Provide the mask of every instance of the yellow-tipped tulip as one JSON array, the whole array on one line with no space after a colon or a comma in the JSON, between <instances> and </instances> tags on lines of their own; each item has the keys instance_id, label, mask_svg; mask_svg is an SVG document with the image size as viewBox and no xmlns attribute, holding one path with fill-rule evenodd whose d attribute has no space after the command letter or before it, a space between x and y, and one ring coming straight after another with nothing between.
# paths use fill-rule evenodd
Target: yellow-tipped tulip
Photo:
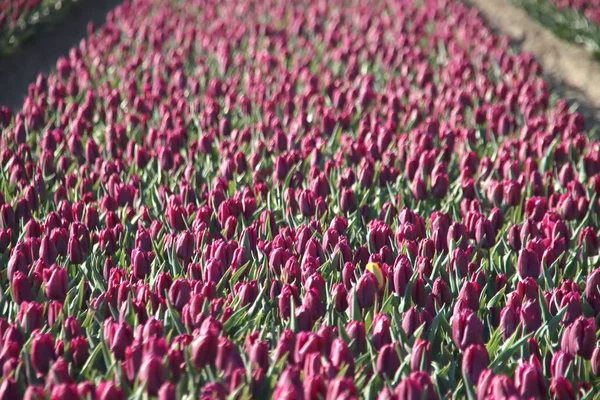
<instances>
[{"instance_id":1,"label":"yellow-tipped tulip","mask_svg":"<svg viewBox=\"0 0 600 400\"><path fill-rule=\"evenodd\" d=\"M382 288L384 283L384 279L383 274L378 264L373 262L369 262L366 266L366 270L370 271L376 278L378 283L378 289Z\"/></svg>"}]
</instances>

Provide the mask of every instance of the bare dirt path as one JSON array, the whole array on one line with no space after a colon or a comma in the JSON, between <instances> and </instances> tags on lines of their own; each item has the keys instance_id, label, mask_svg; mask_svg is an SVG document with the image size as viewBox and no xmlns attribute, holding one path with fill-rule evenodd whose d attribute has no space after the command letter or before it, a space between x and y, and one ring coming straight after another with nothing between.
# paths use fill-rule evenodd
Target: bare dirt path
<instances>
[{"instance_id":1,"label":"bare dirt path","mask_svg":"<svg viewBox=\"0 0 600 400\"><path fill-rule=\"evenodd\" d=\"M590 127L600 123L600 63L592 59L590 53L584 49L562 41L529 17L526 12L504 0L463 0L468 4L480 10L482 14L491 27L509 36L516 47L534 54L544 68L545 75L556 92L571 102L577 102Z\"/></svg>"},{"instance_id":2,"label":"bare dirt path","mask_svg":"<svg viewBox=\"0 0 600 400\"><path fill-rule=\"evenodd\" d=\"M86 35L86 28L89 21L94 21L97 26L104 23L107 13L124 0L82 0L82 2L74 8L63 22L37 33L12 54L0 59L0 105L10 107L14 111L19 109L27 92L29 83L34 82L39 73L47 73L55 66L59 56L68 55L70 48L77 45Z\"/></svg>"}]
</instances>

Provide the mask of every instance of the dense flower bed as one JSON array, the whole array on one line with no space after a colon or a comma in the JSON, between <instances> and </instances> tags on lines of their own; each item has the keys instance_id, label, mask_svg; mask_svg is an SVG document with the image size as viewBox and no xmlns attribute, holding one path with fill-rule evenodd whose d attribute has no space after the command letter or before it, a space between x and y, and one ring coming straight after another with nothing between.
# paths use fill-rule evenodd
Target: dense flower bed
<instances>
[{"instance_id":1,"label":"dense flower bed","mask_svg":"<svg viewBox=\"0 0 600 400\"><path fill-rule=\"evenodd\" d=\"M87 398L224 398L331 399L545 398L572 399L590 395L600 387L598 234L600 143L585 131L583 117L550 93L533 56L512 51L506 38L495 35L475 12L456 0L326 1L136 0L114 9L104 24L57 62L55 73L36 79L20 111L1 110L0 251L3 264L0 298L1 373L0 398L56 399Z\"/></svg>"},{"instance_id":2,"label":"dense flower bed","mask_svg":"<svg viewBox=\"0 0 600 400\"><path fill-rule=\"evenodd\" d=\"M62 20L68 10L75 5L79 3L79 0L0 0L0 55L15 49L24 40L35 33L38 27L44 24L57 23Z\"/></svg>"}]
</instances>

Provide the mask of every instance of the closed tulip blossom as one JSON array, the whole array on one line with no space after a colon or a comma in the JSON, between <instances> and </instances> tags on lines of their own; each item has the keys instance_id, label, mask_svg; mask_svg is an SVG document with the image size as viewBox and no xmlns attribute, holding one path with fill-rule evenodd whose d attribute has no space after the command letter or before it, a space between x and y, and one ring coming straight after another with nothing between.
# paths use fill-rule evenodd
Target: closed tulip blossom
<instances>
[{"instance_id":1,"label":"closed tulip blossom","mask_svg":"<svg viewBox=\"0 0 600 400\"><path fill-rule=\"evenodd\" d=\"M380 375L388 378L389 379L393 379L397 371L400 366L400 360L395 344L385 344L381 349L378 354L377 361L377 371Z\"/></svg>"},{"instance_id":2,"label":"closed tulip blossom","mask_svg":"<svg viewBox=\"0 0 600 400\"><path fill-rule=\"evenodd\" d=\"M48 372L51 363L56 357L54 349L54 339L48 334L39 334L34 337L32 341L31 358L34 369L39 373L44 374Z\"/></svg>"},{"instance_id":3,"label":"closed tulip blossom","mask_svg":"<svg viewBox=\"0 0 600 400\"><path fill-rule=\"evenodd\" d=\"M470 310L463 310L453 317L452 324L452 336L456 346L462 350L472 344L481 344L483 341L482 335L483 329L483 325L480 319Z\"/></svg>"},{"instance_id":4,"label":"closed tulip blossom","mask_svg":"<svg viewBox=\"0 0 600 400\"><path fill-rule=\"evenodd\" d=\"M521 278L526 278L530 277L536 279L540 276L541 269L540 262L536 254L532 251L528 249L522 249L519 253L517 264L517 269Z\"/></svg>"},{"instance_id":5,"label":"closed tulip blossom","mask_svg":"<svg viewBox=\"0 0 600 400\"><path fill-rule=\"evenodd\" d=\"M589 318L579 317L570 325L564 331L561 342L561 349L566 352L574 356L578 355L586 359L591 359L596 344L596 325L593 319Z\"/></svg>"},{"instance_id":6,"label":"closed tulip blossom","mask_svg":"<svg viewBox=\"0 0 600 400\"><path fill-rule=\"evenodd\" d=\"M514 382L516 387L519 391L520 395L526 397L534 397L538 398L547 396L547 384L542 371L538 366L531 364L521 363L517 368L515 375Z\"/></svg>"},{"instance_id":7,"label":"closed tulip blossom","mask_svg":"<svg viewBox=\"0 0 600 400\"><path fill-rule=\"evenodd\" d=\"M368 272L363 275L359 279L356 284L353 295L355 295L357 299L359 307L363 309L372 307L375 301L376 294L377 290L377 281L375 277L372 273Z\"/></svg>"},{"instance_id":8,"label":"closed tulip blossom","mask_svg":"<svg viewBox=\"0 0 600 400\"><path fill-rule=\"evenodd\" d=\"M431 360L431 344L425 340L419 338L415 343L412 350L411 359L411 369L414 371L427 370L430 364Z\"/></svg>"},{"instance_id":9,"label":"closed tulip blossom","mask_svg":"<svg viewBox=\"0 0 600 400\"><path fill-rule=\"evenodd\" d=\"M471 383L473 382L477 382L482 372L488 367L489 361L489 356L487 351L483 345L474 344L466 348L463 355L462 370L464 375L468 377Z\"/></svg>"}]
</instances>

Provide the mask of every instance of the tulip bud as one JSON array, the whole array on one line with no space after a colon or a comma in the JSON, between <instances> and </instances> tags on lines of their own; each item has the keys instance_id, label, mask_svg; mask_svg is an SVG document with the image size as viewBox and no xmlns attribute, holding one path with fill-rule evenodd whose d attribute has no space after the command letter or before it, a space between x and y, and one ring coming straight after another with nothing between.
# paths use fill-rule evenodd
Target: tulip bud
<instances>
[{"instance_id":1,"label":"tulip bud","mask_svg":"<svg viewBox=\"0 0 600 400\"><path fill-rule=\"evenodd\" d=\"M575 357L559 349L553 356L551 362L551 374L553 378L565 377L567 371L573 362Z\"/></svg>"},{"instance_id":2,"label":"tulip bud","mask_svg":"<svg viewBox=\"0 0 600 400\"><path fill-rule=\"evenodd\" d=\"M502 336L504 340L508 340L514 333L519 323L519 313L513 308L509 306L505 306L501 312L500 317L500 325L502 332Z\"/></svg>"},{"instance_id":3,"label":"tulip bud","mask_svg":"<svg viewBox=\"0 0 600 400\"><path fill-rule=\"evenodd\" d=\"M550 387L550 391L553 395L553 398L557 400L575 400L579 397L576 395L571 383L569 380L563 377L558 377L553 379Z\"/></svg>"},{"instance_id":4,"label":"tulip bud","mask_svg":"<svg viewBox=\"0 0 600 400\"><path fill-rule=\"evenodd\" d=\"M298 331L311 331L314 321L312 318L312 311L307 308L306 306L302 305L296 309L296 318L298 329Z\"/></svg>"},{"instance_id":5,"label":"tulip bud","mask_svg":"<svg viewBox=\"0 0 600 400\"><path fill-rule=\"evenodd\" d=\"M463 310L454 315L452 319L452 337L457 347L462 350L466 349L470 344L483 344L483 324L474 312L470 310Z\"/></svg>"},{"instance_id":6,"label":"tulip bud","mask_svg":"<svg viewBox=\"0 0 600 400\"><path fill-rule=\"evenodd\" d=\"M43 318L44 309L44 305L33 302L25 302L21 303L19 312L17 316L17 319L22 329L27 333L32 333L33 331L42 327L44 323Z\"/></svg>"},{"instance_id":7,"label":"tulip bud","mask_svg":"<svg viewBox=\"0 0 600 400\"><path fill-rule=\"evenodd\" d=\"M165 382L160 388L158 392L158 400L176 400L177 398L177 393L176 386L171 382Z\"/></svg>"},{"instance_id":8,"label":"tulip bud","mask_svg":"<svg viewBox=\"0 0 600 400\"><path fill-rule=\"evenodd\" d=\"M222 337L218 339L217 354L215 361L215 364L218 370L225 373L225 377L230 377L234 370L244 367L243 362L234 344L228 339L223 337Z\"/></svg>"},{"instance_id":9,"label":"tulip bud","mask_svg":"<svg viewBox=\"0 0 600 400\"><path fill-rule=\"evenodd\" d=\"M431 362L431 345L428 341L421 339L417 339L412 349L411 360L411 371L420 371L422 370L426 371L428 369Z\"/></svg>"},{"instance_id":10,"label":"tulip bud","mask_svg":"<svg viewBox=\"0 0 600 400\"><path fill-rule=\"evenodd\" d=\"M71 351L73 359L74 364L79 367L83 366L87 360L89 355L87 339L81 336L74 338L71 342Z\"/></svg>"},{"instance_id":11,"label":"tulip bud","mask_svg":"<svg viewBox=\"0 0 600 400\"><path fill-rule=\"evenodd\" d=\"M510 206L517 207L521 202L521 189L517 181L512 180L504 183L504 203Z\"/></svg>"},{"instance_id":12,"label":"tulip bud","mask_svg":"<svg viewBox=\"0 0 600 400\"><path fill-rule=\"evenodd\" d=\"M466 228L463 224L458 223L454 223L448 228L447 241L448 249L452 250L457 247L461 248L462 250L466 250L468 245L468 238Z\"/></svg>"},{"instance_id":13,"label":"tulip bud","mask_svg":"<svg viewBox=\"0 0 600 400\"><path fill-rule=\"evenodd\" d=\"M467 281L463 286L460 291L459 296L459 300L463 300L468 307L475 312L479 310L479 288L477 284L478 283Z\"/></svg>"},{"instance_id":14,"label":"tulip bud","mask_svg":"<svg viewBox=\"0 0 600 400\"><path fill-rule=\"evenodd\" d=\"M391 325L389 317L385 314L377 314L373 320L372 334L373 342L374 347L378 350L384 345L392 342L390 327Z\"/></svg>"},{"instance_id":15,"label":"tulip bud","mask_svg":"<svg viewBox=\"0 0 600 400\"><path fill-rule=\"evenodd\" d=\"M560 302L560 308L567 307L567 310L563 317L562 322L565 325L569 325L582 315L581 297L579 293L575 292L569 292L564 296Z\"/></svg>"},{"instance_id":16,"label":"tulip bud","mask_svg":"<svg viewBox=\"0 0 600 400\"><path fill-rule=\"evenodd\" d=\"M528 300L522 305L520 312L521 322L524 328L527 333L533 332L540 328L542 323L542 314L540 306L536 300Z\"/></svg>"},{"instance_id":17,"label":"tulip bud","mask_svg":"<svg viewBox=\"0 0 600 400\"><path fill-rule=\"evenodd\" d=\"M100 382L94 389L91 393L95 393L97 397L91 397L100 400L109 400L107 399L123 400L125 399L125 395L122 389L116 386L116 384L110 381ZM81 394L82 389L80 383L79 391Z\"/></svg>"},{"instance_id":18,"label":"tulip bud","mask_svg":"<svg viewBox=\"0 0 600 400\"><path fill-rule=\"evenodd\" d=\"M218 341L218 337L213 333L209 331L195 339L192 343L192 360L195 366L201 369L208 365L213 364L216 358Z\"/></svg>"},{"instance_id":19,"label":"tulip bud","mask_svg":"<svg viewBox=\"0 0 600 400\"><path fill-rule=\"evenodd\" d=\"M188 260L192 257L194 250L194 239L189 231L183 231L178 235L176 245L176 253L177 257L184 260Z\"/></svg>"},{"instance_id":20,"label":"tulip bud","mask_svg":"<svg viewBox=\"0 0 600 400\"><path fill-rule=\"evenodd\" d=\"M12 231L9 229L0 229L0 254L4 254L8 248L11 242L12 238Z\"/></svg>"},{"instance_id":21,"label":"tulip bud","mask_svg":"<svg viewBox=\"0 0 600 400\"><path fill-rule=\"evenodd\" d=\"M119 324L113 324L111 328L107 330L105 324L105 340L108 334L109 336L109 340L107 342L112 353L114 354L115 358L122 361L125 357L125 351L128 346L130 346L133 341L133 335L132 328L128 325L124 323Z\"/></svg>"},{"instance_id":22,"label":"tulip bud","mask_svg":"<svg viewBox=\"0 0 600 400\"><path fill-rule=\"evenodd\" d=\"M492 378L488 390L490 397L495 398L507 399L511 398L518 397L518 392L511 378L507 376L503 375L497 375Z\"/></svg>"},{"instance_id":23,"label":"tulip bud","mask_svg":"<svg viewBox=\"0 0 600 400\"><path fill-rule=\"evenodd\" d=\"M591 362L592 371L596 377L600 377L600 347L596 347L592 353Z\"/></svg>"},{"instance_id":24,"label":"tulip bud","mask_svg":"<svg viewBox=\"0 0 600 400\"><path fill-rule=\"evenodd\" d=\"M19 388L17 383L15 379L6 377L0 385L0 399L4 400L15 399L20 398Z\"/></svg>"},{"instance_id":25,"label":"tulip bud","mask_svg":"<svg viewBox=\"0 0 600 400\"><path fill-rule=\"evenodd\" d=\"M349 291L351 290L356 279L354 275L355 269L354 265L350 262L346 262L343 267L342 270L342 281L346 290ZM600 277L600 273L599 274L599 278ZM599 271L600 272L600 268Z\"/></svg>"},{"instance_id":26,"label":"tulip bud","mask_svg":"<svg viewBox=\"0 0 600 400\"><path fill-rule=\"evenodd\" d=\"M348 378L335 378L329 382L327 391L326 400L343 399L349 399L356 398L356 388L352 379Z\"/></svg>"},{"instance_id":27,"label":"tulip bud","mask_svg":"<svg viewBox=\"0 0 600 400\"><path fill-rule=\"evenodd\" d=\"M389 379L393 379L396 373L400 366L400 360L395 344L385 344L380 350L378 354L376 365L377 373L382 376L385 376Z\"/></svg>"},{"instance_id":28,"label":"tulip bud","mask_svg":"<svg viewBox=\"0 0 600 400\"><path fill-rule=\"evenodd\" d=\"M171 286L169 290L169 299L173 305L180 313L183 308L189 301L191 297L191 288L190 284L187 280L183 279L177 279Z\"/></svg>"},{"instance_id":29,"label":"tulip bud","mask_svg":"<svg viewBox=\"0 0 600 400\"><path fill-rule=\"evenodd\" d=\"M300 193L299 200L299 207L302 215L306 217L310 217L314 216L316 209L316 201L315 194L309 190L305 190Z\"/></svg>"},{"instance_id":30,"label":"tulip bud","mask_svg":"<svg viewBox=\"0 0 600 400\"><path fill-rule=\"evenodd\" d=\"M68 252L69 260L71 264L81 264L84 260L84 252L82 248L81 244L78 238L74 236L69 239L68 246Z\"/></svg>"},{"instance_id":31,"label":"tulip bud","mask_svg":"<svg viewBox=\"0 0 600 400\"><path fill-rule=\"evenodd\" d=\"M34 368L39 374L45 374L49 371L51 362L56 359L56 356L54 348L54 338L49 334L38 334L33 338L31 350L31 361Z\"/></svg>"},{"instance_id":32,"label":"tulip bud","mask_svg":"<svg viewBox=\"0 0 600 400\"><path fill-rule=\"evenodd\" d=\"M517 270L521 279L530 278L536 279L540 276L541 270L540 260L538 258L535 252L526 248L520 251L517 263Z\"/></svg>"},{"instance_id":33,"label":"tulip bud","mask_svg":"<svg viewBox=\"0 0 600 400\"><path fill-rule=\"evenodd\" d=\"M148 394L153 395L157 395L160 388L166 379L164 366L163 365L161 359L155 356L149 356L142 364L139 373L140 384L145 384Z\"/></svg>"},{"instance_id":34,"label":"tulip bud","mask_svg":"<svg viewBox=\"0 0 600 400\"><path fill-rule=\"evenodd\" d=\"M137 249L133 249L131 257L132 267L132 275L137 279L143 280L150 272L150 260L147 253L143 251Z\"/></svg>"},{"instance_id":35,"label":"tulip bud","mask_svg":"<svg viewBox=\"0 0 600 400\"><path fill-rule=\"evenodd\" d=\"M43 387L31 385L27 387L27 389L23 398L25 400L45 400L46 398L46 394ZM17 398L19 394L15 394L16 397L8 396L10 397L5 397L1 395L0 396L1 399L10 399ZM0 393L2 392L0 389Z\"/></svg>"},{"instance_id":36,"label":"tulip bud","mask_svg":"<svg viewBox=\"0 0 600 400\"><path fill-rule=\"evenodd\" d=\"M238 293L238 295L241 301L241 306L243 307L247 305L254 304L259 293L258 285L256 280L249 282L245 282L241 283Z\"/></svg>"},{"instance_id":37,"label":"tulip bud","mask_svg":"<svg viewBox=\"0 0 600 400\"><path fill-rule=\"evenodd\" d=\"M539 367L532 364L527 364L520 362L515 373L514 383L520 394L524 398L546 398L547 394L547 387L543 372Z\"/></svg>"},{"instance_id":38,"label":"tulip bud","mask_svg":"<svg viewBox=\"0 0 600 400\"><path fill-rule=\"evenodd\" d=\"M61 383L57 385L52 389L51 397L52 399L71 400L78 400L79 398L78 390L76 385L71 383Z\"/></svg>"},{"instance_id":39,"label":"tulip bud","mask_svg":"<svg viewBox=\"0 0 600 400\"><path fill-rule=\"evenodd\" d=\"M269 346L268 342L259 340L254 343L251 347L249 353L249 357L252 365L256 366L265 370L267 370L269 366Z\"/></svg>"},{"instance_id":40,"label":"tulip bud","mask_svg":"<svg viewBox=\"0 0 600 400\"><path fill-rule=\"evenodd\" d=\"M495 232L491 222L487 219L481 218L476 222L475 233L475 238L477 243L484 249L488 249L494 246L495 242Z\"/></svg>"},{"instance_id":41,"label":"tulip bud","mask_svg":"<svg viewBox=\"0 0 600 400\"><path fill-rule=\"evenodd\" d=\"M394 292L400 296L404 296L407 287L411 279L413 274L413 270L407 257L401 254L396 261L394 267L394 274L393 278L394 284Z\"/></svg>"},{"instance_id":42,"label":"tulip bud","mask_svg":"<svg viewBox=\"0 0 600 400\"><path fill-rule=\"evenodd\" d=\"M356 197L353 190L349 189L345 189L342 193L340 201L340 208L344 214L350 213L356 210L358 205Z\"/></svg>"},{"instance_id":43,"label":"tulip bud","mask_svg":"<svg viewBox=\"0 0 600 400\"><path fill-rule=\"evenodd\" d=\"M449 184L448 175L445 173L438 173L433 176L432 187L432 193L433 197L437 199L441 199L445 197L448 191Z\"/></svg>"},{"instance_id":44,"label":"tulip bud","mask_svg":"<svg viewBox=\"0 0 600 400\"><path fill-rule=\"evenodd\" d=\"M351 341L352 345L351 349L355 355L361 354L366 350L367 344L366 333L366 329L364 323L357 321L351 321L346 328L346 332Z\"/></svg>"},{"instance_id":45,"label":"tulip bud","mask_svg":"<svg viewBox=\"0 0 600 400\"><path fill-rule=\"evenodd\" d=\"M584 227L580 233L578 240L578 244L583 247L589 257L589 255L594 255L597 253L599 245L598 236L596 232L593 227Z\"/></svg>"},{"instance_id":46,"label":"tulip bud","mask_svg":"<svg viewBox=\"0 0 600 400\"><path fill-rule=\"evenodd\" d=\"M468 377L471 383L477 382L481 374L489 365L489 356L484 345L480 344L474 344L467 347L464 352L462 363L462 370L464 375Z\"/></svg>"},{"instance_id":47,"label":"tulip bud","mask_svg":"<svg viewBox=\"0 0 600 400\"><path fill-rule=\"evenodd\" d=\"M481 373L477 383L476 388L477 400L483 400L489 397L490 395L492 383L495 376L494 372L489 369L484 369Z\"/></svg>"},{"instance_id":48,"label":"tulip bud","mask_svg":"<svg viewBox=\"0 0 600 400\"><path fill-rule=\"evenodd\" d=\"M8 262L7 269L8 277L11 282L14 276L17 271L21 271L23 273L27 275L29 271L28 270L28 261L26 255L17 247L12 253L10 258Z\"/></svg>"},{"instance_id":49,"label":"tulip bud","mask_svg":"<svg viewBox=\"0 0 600 400\"><path fill-rule=\"evenodd\" d=\"M273 394L273 398L289 400L287 399L295 399L303 395L302 384L300 377L300 373L297 367L293 366L288 366L282 373L279 378L275 387Z\"/></svg>"},{"instance_id":50,"label":"tulip bud","mask_svg":"<svg viewBox=\"0 0 600 400\"><path fill-rule=\"evenodd\" d=\"M341 313L345 312L348 307L347 296L349 295L343 285L339 283L334 284L331 292L331 296L334 307L337 311Z\"/></svg>"},{"instance_id":51,"label":"tulip bud","mask_svg":"<svg viewBox=\"0 0 600 400\"><path fill-rule=\"evenodd\" d=\"M47 315L48 325L53 327L59 319L63 313L63 305L57 301L53 301L49 303L47 310Z\"/></svg>"},{"instance_id":52,"label":"tulip bud","mask_svg":"<svg viewBox=\"0 0 600 400\"><path fill-rule=\"evenodd\" d=\"M67 272L66 268L55 267L48 271L50 276L46 279L46 284L45 293L48 298L53 300L62 301L64 300L67 294L68 288L68 279Z\"/></svg>"},{"instance_id":53,"label":"tulip bud","mask_svg":"<svg viewBox=\"0 0 600 400\"><path fill-rule=\"evenodd\" d=\"M570 325L566 329L563 334L561 342L561 349L566 352L574 356L578 355L586 359L590 359L596 345L596 326L593 318L589 318L579 317Z\"/></svg>"},{"instance_id":54,"label":"tulip bud","mask_svg":"<svg viewBox=\"0 0 600 400\"><path fill-rule=\"evenodd\" d=\"M311 375L306 377L303 384L304 390L304 398L307 400L311 400L324 399L327 392L327 388L324 377L320 375Z\"/></svg>"},{"instance_id":55,"label":"tulip bud","mask_svg":"<svg viewBox=\"0 0 600 400\"><path fill-rule=\"evenodd\" d=\"M336 338L333 342L331 347L330 358L332 364L338 371L345 367L346 367L346 376L350 377L354 375L354 357L351 351L346 343L342 339Z\"/></svg>"},{"instance_id":56,"label":"tulip bud","mask_svg":"<svg viewBox=\"0 0 600 400\"><path fill-rule=\"evenodd\" d=\"M278 303L279 307L279 311L282 318L286 319L290 318L291 312L291 301L294 301L298 306L299 300L296 288L297 287L287 284L283 286L280 294Z\"/></svg>"},{"instance_id":57,"label":"tulip bud","mask_svg":"<svg viewBox=\"0 0 600 400\"><path fill-rule=\"evenodd\" d=\"M12 292L12 296L15 303L19 305L24 302L29 302L34 300L34 296L31 289L31 286L27 277L23 272L17 271L14 275L12 281L11 288Z\"/></svg>"},{"instance_id":58,"label":"tulip bud","mask_svg":"<svg viewBox=\"0 0 600 400\"><path fill-rule=\"evenodd\" d=\"M371 308L374 304L377 291L377 281L374 275L370 272L366 272L361 276L356 284L355 290L355 294L357 297L358 304L361 309Z\"/></svg>"},{"instance_id":59,"label":"tulip bud","mask_svg":"<svg viewBox=\"0 0 600 400\"><path fill-rule=\"evenodd\" d=\"M414 198L418 201L422 201L426 199L427 197L427 186L425 182L422 178L417 177L413 180L412 187L412 191Z\"/></svg>"}]
</instances>

